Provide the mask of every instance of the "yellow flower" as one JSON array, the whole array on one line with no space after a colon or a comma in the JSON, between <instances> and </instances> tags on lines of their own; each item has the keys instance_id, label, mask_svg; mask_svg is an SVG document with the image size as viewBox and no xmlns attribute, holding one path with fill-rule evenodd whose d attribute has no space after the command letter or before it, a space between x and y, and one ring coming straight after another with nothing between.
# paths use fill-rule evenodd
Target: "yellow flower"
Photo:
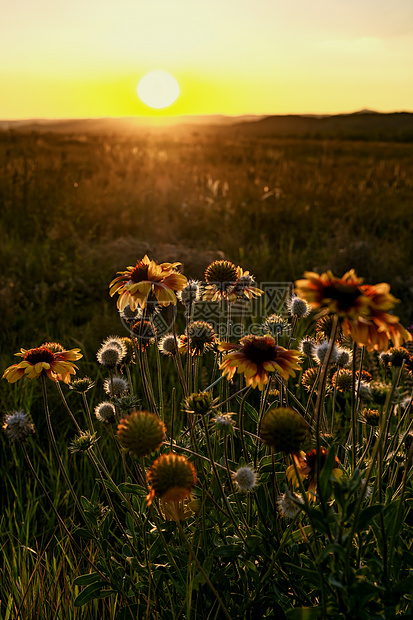
<instances>
[{"instance_id":1,"label":"yellow flower","mask_svg":"<svg viewBox=\"0 0 413 620\"><path fill-rule=\"evenodd\" d=\"M145 309L148 296L153 291L159 305L164 306L168 306L171 302L174 306L177 302L175 291L180 291L186 286L187 280L185 276L177 272L177 268L182 263L164 263L158 264L145 255L142 260L137 262L135 266L130 266L124 271L118 272L119 276L110 283L110 295L112 296L117 292L119 296L117 304L118 309L122 312L128 303L132 312L139 306Z\"/></svg>"},{"instance_id":2,"label":"yellow flower","mask_svg":"<svg viewBox=\"0 0 413 620\"><path fill-rule=\"evenodd\" d=\"M53 381L63 381L68 384L71 379L71 375L76 374L77 367L72 362L81 358L80 349L64 350L61 346L54 343L48 343L39 347L27 350L23 349L16 355L24 359L19 363L11 366L4 371L3 376L9 383L13 383L19 380L25 375L30 379L37 379L43 372Z\"/></svg>"},{"instance_id":3,"label":"yellow flower","mask_svg":"<svg viewBox=\"0 0 413 620\"><path fill-rule=\"evenodd\" d=\"M190 463L186 457L172 453L162 455L154 461L147 474L147 479L151 489L146 499L149 507L151 505L154 497L156 496L168 503L181 501L190 496L193 487L196 483L196 474L194 466Z\"/></svg>"},{"instance_id":4,"label":"yellow flower","mask_svg":"<svg viewBox=\"0 0 413 620\"><path fill-rule=\"evenodd\" d=\"M222 351L233 351L225 356L220 366L223 375L227 375L228 380L232 379L236 372L244 374L246 384L254 388L258 386L261 391L269 379L268 372L277 371L286 381L291 376L295 376L294 370L300 370L299 360L300 352L296 350L288 350L276 344L275 339L270 335L260 336L249 335L242 338L239 344L221 343L217 348Z\"/></svg>"}]
</instances>

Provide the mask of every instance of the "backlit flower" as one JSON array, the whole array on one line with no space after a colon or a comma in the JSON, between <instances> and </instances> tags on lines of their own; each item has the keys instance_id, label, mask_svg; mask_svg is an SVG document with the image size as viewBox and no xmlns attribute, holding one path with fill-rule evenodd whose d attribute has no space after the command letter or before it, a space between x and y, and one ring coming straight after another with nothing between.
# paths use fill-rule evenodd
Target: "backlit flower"
<instances>
[{"instance_id":1,"label":"backlit flower","mask_svg":"<svg viewBox=\"0 0 413 620\"><path fill-rule=\"evenodd\" d=\"M205 279L207 283L203 296L203 299L207 301L218 301L224 298L228 298L229 292L233 289L235 284L238 279L238 269L235 264L227 260L216 260L208 266L205 272Z\"/></svg>"},{"instance_id":2,"label":"backlit flower","mask_svg":"<svg viewBox=\"0 0 413 620\"><path fill-rule=\"evenodd\" d=\"M21 362L11 366L4 371L3 376L10 383L14 383L26 375L30 379L35 379L44 373L53 381L63 381L68 384L71 379L71 375L76 374L77 367L73 362L81 358L80 349L64 350L57 351L54 343L48 343L39 347L27 350L22 348L20 352L14 355L24 358Z\"/></svg>"},{"instance_id":3,"label":"backlit flower","mask_svg":"<svg viewBox=\"0 0 413 620\"><path fill-rule=\"evenodd\" d=\"M127 381L122 377L116 375L105 379L103 386L105 393L113 397L121 396L129 391L129 386Z\"/></svg>"},{"instance_id":4,"label":"backlit flower","mask_svg":"<svg viewBox=\"0 0 413 620\"><path fill-rule=\"evenodd\" d=\"M289 492L283 494L278 497L277 502L277 508L279 512L281 517L292 518L296 517L299 513L301 509L300 504L304 504L303 498L298 494L294 492Z\"/></svg>"},{"instance_id":5,"label":"backlit flower","mask_svg":"<svg viewBox=\"0 0 413 620\"><path fill-rule=\"evenodd\" d=\"M179 352L184 353L188 351L188 336L189 338L189 351L191 355L201 355L214 346L216 339L215 332L211 324L204 321L195 321L190 323L188 327L187 334L182 335L180 338Z\"/></svg>"},{"instance_id":6,"label":"backlit flower","mask_svg":"<svg viewBox=\"0 0 413 620\"><path fill-rule=\"evenodd\" d=\"M96 406L94 412L96 417L100 422L109 423L115 420L115 413L116 411L114 405L110 402L104 401L106 402L102 402Z\"/></svg>"},{"instance_id":7,"label":"backlit flower","mask_svg":"<svg viewBox=\"0 0 413 620\"><path fill-rule=\"evenodd\" d=\"M159 305L164 306L177 303L175 292L183 289L187 283L187 278L176 270L182 263L164 263L158 264L146 256L134 266L127 267L125 271L118 272L119 275L110 283L110 295L119 294L117 305L118 309L122 311L128 303L132 312L139 306L145 309L149 295L152 291Z\"/></svg>"},{"instance_id":8,"label":"backlit flower","mask_svg":"<svg viewBox=\"0 0 413 620\"><path fill-rule=\"evenodd\" d=\"M317 449L312 449L305 453L303 452L293 454L293 458L295 462L298 474L301 480L308 479L309 481L309 485L308 490L310 495L314 500L314 496L316 489L317 455ZM295 485L300 486L295 472L294 466L290 464L286 471L287 478ZM319 466L321 471L326 462L329 451L321 446L319 456ZM340 462L336 456L333 471L333 475L338 478L342 475L339 469Z\"/></svg>"},{"instance_id":9,"label":"backlit flower","mask_svg":"<svg viewBox=\"0 0 413 620\"><path fill-rule=\"evenodd\" d=\"M183 500L190 496L193 487L196 483L196 474L194 466L190 463L186 457L172 453L164 454L155 460L147 474L147 479L150 487L150 491L146 499L149 507L155 496L168 503Z\"/></svg>"},{"instance_id":10,"label":"backlit flower","mask_svg":"<svg viewBox=\"0 0 413 620\"><path fill-rule=\"evenodd\" d=\"M293 409L289 408L276 407L269 410L265 415L261 423L259 435L263 442L278 451L286 453L298 452L309 433L309 427L307 423L301 415Z\"/></svg>"},{"instance_id":11,"label":"backlit flower","mask_svg":"<svg viewBox=\"0 0 413 620\"><path fill-rule=\"evenodd\" d=\"M243 492L247 492L251 491L256 487L257 481L257 476L255 472L252 468L247 466L243 466L238 469L233 475L233 479L235 484L239 491Z\"/></svg>"},{"instance_id":12,"label":"backlit flower","mask_svg":"<svg viewBox=\"0 0 413 620\"><path fill-rule=\"evenodd\" d=\"M8 438L12 441L24 442L30 435L35 433L34 427L30 419L29 415L22 410L18 410L4 416L3 423L3 430Z\"/></svg>"},{"instance_id":13,"label":"backlit flower","mask_svg":"<svg viewBox=\"0 0 413 620\"><path fill-rule=\"evenodd\" d=\"M300 370L299 359L300 352L295 350L288 350L276 344L273 336L259 336L249 335L242 338L238 344L222 343L217 347L220 351L232 351L225 356L220 366L223 375L227 375L228 380L232 379L236 372L244 374L246 384L254 388L258 386L261 391L269 379L268 373L276 371L286 380L291 376L295 376L294 370Z\"/></svg>"}]
</instances>

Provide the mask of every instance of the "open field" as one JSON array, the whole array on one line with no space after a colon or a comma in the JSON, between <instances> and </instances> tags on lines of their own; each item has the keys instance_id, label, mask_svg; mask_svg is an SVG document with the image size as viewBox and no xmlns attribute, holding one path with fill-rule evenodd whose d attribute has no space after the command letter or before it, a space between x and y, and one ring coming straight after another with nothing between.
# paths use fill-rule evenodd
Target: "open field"
<instances>
[{"instance_id":1,"label":"open field","mask_svg":"<svg viewBox=\"0 0 413 620\"><path fill-rule=\"evenodd\" d=\"M182 261L185 275L203 280L205 268L214 260L225 258L253 273L258 284L265 282L289 283L301 277L305 270L332 271L339 276L352 267L367 283L390 282L393 294L402 301L395 311L405 326L413 324L413 144L243 136L231 131L170 129L124 135L25 133L10 131L0 134L0 308L2 317L0 371L16 362L13 353L49 341L60 341L66 349L82 348L79 376L89 374L98 384L88 395L91 410L104 396L101 385L106 371L96 364L96 350L109 334L127 335L107 287L116 273L148 254L154 261ZM362 487L355 473L355 464L369 449L381 466L370 470L375 504L363 509L353 495L359 524L343 517L338 546L346 532L355 537L354 556L343 564L356 577L342 581L343 599L298 587L278 597L271 572L278 555L261 557L258 548L271 530L277 543L287 544L275 519L275 484L284 484L285 457L278 457L275 466L262 444L256 449L249 435L243 450L232 443L229 456L233 470L248 453L264 464L259 490L261 507L248 498L242 506L229 489L230 505L219 504L217 531L206 513L217 508L207 503L203 515L205 530L214 534L218 550L209 556L207 536L190 524L187 531L208 573L206 580L192 567L182 539L167 520L161 535L179 546L174 558L154 555L154 581L144 593L146 606L120 612L119 618L192 618L222 618L234 603L220 591L225 602L220 607L208 588L208 579L219 568L224 585L240 581L234 596L246 618L306 618L292 608L320 605L321 615L331 603L331 618L343 618L357 607L359 581L368 577L371 599L364 602L366 614L356 618L412 617L410 523L401 531L402 500L407 496L406 517L413 501L411 483L398 456L398 436L411 430L399 404L411 389L411 378L395 368L382 369L375 354L366 354L365 361L376 380L399 383L399 401L391 400L379 408L387 422L380 430L378 446L389 437L394 445L388 455L375 450L372 430L358 419L350 395L339 395L337 404L342 433L349 432L344 412L351 409L360 444L341 435L334 444L353 481L348 497ZM57 467L48 437L40 381L2 382L0 389L1 411L30 410L37 433L28 443L39 481L32 481L20 447L1 437L1 498L3 507L0 545L7 560L1 573L0 614L5 618L81 619L113 619L122 606L122 596L92 601L83 607L72 607L84 584L73 586L73 578L90 570L46 502L46 490L65 521L78 524L80 512ZM91 498L97 477L86 459L65 450L74 433L53 384L49 381L49 402L58 446L65 467L71 471L79 495ZM280 554L283 584L289 560L307 552L306 536L327 540L334 530L333 515L324 531L318 511L309 507L304 539L295 531L294 545ZM165 420L170 433L175 396L178 401L173 437L177 438L187 419L181 411L183 393L172 389L177 383L172 363L163 366ZM173 615L162 616L151 588L165 584L165 609L174 595L166 567L170 560L184 572L184 582L176 585L180 602ZM252 393L246 406L247 430L255 434L257 418L270 403L284 404L283 386L276 395ZM120 480L125 472L109 431L101 434L100 450L107 456L112 477ZM224 519L227 510L235 515L241 529L257 528L242 555L231 522ZM317 540L305 563L290 573L294 583L311 573L312 581L319 579L310 559L319 550ZM217 377L211 350L199 376L199 388ZM95 563L100 558L94 539L83 532L82 547ZM67 402L82 422L84 413L80 396L66 390ZM217 439L212 448L221 467L227 457L226 442ZM325 394L328 429L337 406L327 386ZM295 394L304 410L311 397L295 379ZM333 573L333 561L326 551L316 570ZM212 456L206 433L198 438L204 459ZM133 506L145 513L143 486L133 498ZM300 339L311 327L306 318L294 334ZM381 606L373 601L382 594L372 576L387 588ZM215 471L204 487L219 488L219 475ZM325 492L339 492L329 478L323 481ZM139 556L139 563L130 561L131 570L139 573L145 561ZM117 496L114 501L120 515L129 511ZM128 548L115 560L129 566ZM145 536L153 542L154 533L139 521ZM122 537L117 529L109 543L115 547ZM137 376L133 388L139 392L145 380ZM150 369L158 367L154 352L149 355ZM138 464L133 472L140 485L143 479ZM337 514L346 512L335 495ZM124 592L114 576L114 592ZM252 573L248 574L240 566L245 559ZM326 578L327 590L339 587ZM411 468L411 451L403 456ZM363 530L370 515L372 528ZM381 483L390 489L384 498ZM263 603L259 601L261 575ZM191 614L191 603L200 615ZM271 490L265 499L265 484ZM248 591L257 595L248 601ZM384 530L390 533L379 542Z\"/></svg>"}]
</instances>

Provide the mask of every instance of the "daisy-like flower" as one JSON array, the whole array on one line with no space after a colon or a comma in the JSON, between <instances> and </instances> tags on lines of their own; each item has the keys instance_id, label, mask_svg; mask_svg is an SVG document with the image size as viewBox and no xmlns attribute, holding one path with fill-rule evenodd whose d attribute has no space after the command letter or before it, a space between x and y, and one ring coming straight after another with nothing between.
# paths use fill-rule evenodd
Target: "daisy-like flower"
<instances>
[{"instance_id":1,"label":"daisy-like flower","mask_svg":"<svg viewBox=\"0 0 413 620\"><path fill-rule=\"evenodd\" d=\"M316 482L317 453L317 449L313 449L306 452L294 453L293 456L297 469L298 474L301 480L308 479L309 483L308 491L310 496L315 500ZM296 486L300 486L296 476L294 466L290 465L286 471L287 478ZM324 467L329 451L321 446L319 459L320 465L320 471ZM339 460L336 456L333 471L333 473L338 479L343 473L338 469L340 464Z\"/></svg>"},{"instance_id":2,"label":"daisy-like flower","mask_svg":"<svg viewBox=\"0 0 413 620\"><path fill-rule=\"evenodd\" d=\"M215 332L211 324L204 321L195 321L190 323L188 327L187 334L181 336L179 349L180 353L184 353L188 351L188 336L189 338L189 353L192 355L202 355L208 350L212 348L216 341L216 337Z\"/></svg>"},{"instance_id":3,"label":"daisy-like flower","mask_svg":"<svg viewBox=\"0 0 413 620\"><path fill-rule=\"evenodd\" d=\"M338 392L351 392L353 385L353 372L349 369L340 369L339 372L335 372L332 377L331 382L334 388L335 386Z\"/></svg>"},{"instance_id":4,"label":"daisy-like flower","mask_svg":"<svg viewBox=\"0 0 413 620\"><path fill-rule=\"evenodd\" d=\"M257 476L255 472L252 468L247 466L243 466L238 469L233 475L233 479L239 491L243 492L247 492L252 491L256 487L257 483Z\"/></svg>"},{"instance_id":5,"label":"daisy-like flower","mask_svg":"<svg viewBox=\"0 0 413 620\"><path fill-rule=\"evenodd\" d=\"M216 260L208 266L205 272L205 279L207 283L203 296L203 299L207 301L219 301L224 298L228 299L229 292L232 291L238 278L238 269L235 264L227 260Z\"/></svg>"},{"instance_id":6,"label":"daisy-like flower","mask_svg":"<svg viewBox=\"0 0 413 620\"><path fill-rule=\"evenodd\" d=\"M121 312L128 303L132 312L139 306L145 309L149 295L152 291L157 301L160 306L166 306L177 303L175 292L183 289L187 283L187 278L176 270L182 263L164 263L158 264L145 255L141 261L138 261L136 265L127 267L125 271L118 272L119 275L111 282L109 291L111 296L118 292L119 296L117 306Z\"/></svg>"},{"instance_id":7,"label":"daisy-like flower","mask_svg":"<svg viewBox=\"0 0 413 620\"><path fill-rule=\"evenodd\" d=\"M246 298L249 300L254 299L264 294L265 292L255 286L255 279L250 275L249 271L244 271L241 267L237 266L237 280L232 290L229 291L228 296L229 301L235 301L238 299Z\"/></svg>"},{"instance_id":8,"label":"daisy-like flower","mask_svg":"<svg viewBox=\"0 0 413 620\"><path fill-rule=\"evenodd\" d=\"M294 492L286 492L278 497L277 502L277 508L279 512L281 517L284 517L292 519L298 515L301 509L300 504L304 504L303 498L298 494Z\"/></svg>"},{"instance_id":9,"label":"daisy-like flower","mask_svg":"<svg viewBox=\"0 0 413 620\"><path fill-rule=\"evenodd\" d=\"M77 367L73 362L81 358L80 349L64 350L61 346L54 343L47 343L39 347L27 350L22 348L19 353L14 354L24 359L21 362L11 366L4 371L2 378L6 378L9 383L14 383L26 375L30 379L35 379L44 373L54 382L63 381L69 385L72 375L76 374Z\"/></svg>"},{"instance_id":10,"label":"daisy-like flower","mask_svg":"<svg viewBox=\"0 0 413 620\"><path fill-rule=\"evenodd\" d=\"M168 503L181 501L190 496L193 487L196 483L196 475L195 468L186 457L172 453L164 454L155 460L147 474L147 479L150 487L150 491L146 499L149 507L151 505L154 497L156 496Z\"/></svg>"},{"instance_id":11,"label":"daisy-like flower","mask_svg":"<svg viewBox=\"0 0 413 620\"><path fill-rule=\"evenodd\" d=\"M129 386L127 381L123 377L119 376L114 376L108 378L104 380L103 388L106 394L113 397L117 397L121 396L125 394L129 391Z\"/></svg>"},{"instance_id":12,"label":"daisy-like flower","mask_svg":"<svg viewBox=\"0 0 413 620\"><path fill-rule=\"evenodd\" d=\"M227 379L231 380L236 372L244 374L246 384L254 388L258 387L262 391L269 378L268 373L276 371L286 380L291 376L295 376L295 370L300 370L299 360L300 352L296 350L289 350L276 344L275 340L271 335L261 336L248 335L241 338L239 344L221 343L217 348L222 351L232 351L225 356L220 366L223 375L227 375Z\"/></svg>"},{"instance_id":13,"label":"daisy-like flower","mask_svg":"<svg viewBox=\"0 0 413 620\"><path fill-rule=\"evenodd\" d=\"M8 438L12 441L24 442L30 435L35 433L34 427L30 420L29 415L22 410L18 410L4 416L3 423L3 430Z\"/></svg>"},{"instance_id":14,"label":"daisy-like flower","mask_svg":"<svg viewBox=\"0 0 413 620\"><path fill-rule=\"evenodd\" d=\"M139 320L131 326L131 335L140 346L143 349L147 347L155 341L157 333L156 329L152 322L148 320Z\"/></svg>"},{"instance_id":15,"label":"daisy-like flower","mask_svg":"<svg viewBox=\"0 0 413 620\"><path fill-rule=\"evenodd\" d=\"M301 383L307 392L311 392L312 389L318 377L319 373L317 368L308 368L303 374L301 379Z\"/></svg>"}]
</instances>

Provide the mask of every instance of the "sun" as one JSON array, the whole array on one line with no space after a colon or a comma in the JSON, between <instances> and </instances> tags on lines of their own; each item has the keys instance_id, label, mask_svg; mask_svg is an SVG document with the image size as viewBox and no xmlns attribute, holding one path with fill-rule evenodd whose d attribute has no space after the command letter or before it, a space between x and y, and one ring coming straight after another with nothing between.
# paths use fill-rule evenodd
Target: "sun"
<instances>
[{"instance_id":1,"label":"sun","mask_svg":"<svg viewBox=\"0 0 413 620\"><path fill-rule=\"evenodd\" d=\"M168 107L176 100L180 93L180 89L178 83L174 77L166 71L160 70L156 70L145 75L140 81L137 87L137 92L139 97L144 103L150 107L159 109Z\"/></svg>"}]
</instances>

